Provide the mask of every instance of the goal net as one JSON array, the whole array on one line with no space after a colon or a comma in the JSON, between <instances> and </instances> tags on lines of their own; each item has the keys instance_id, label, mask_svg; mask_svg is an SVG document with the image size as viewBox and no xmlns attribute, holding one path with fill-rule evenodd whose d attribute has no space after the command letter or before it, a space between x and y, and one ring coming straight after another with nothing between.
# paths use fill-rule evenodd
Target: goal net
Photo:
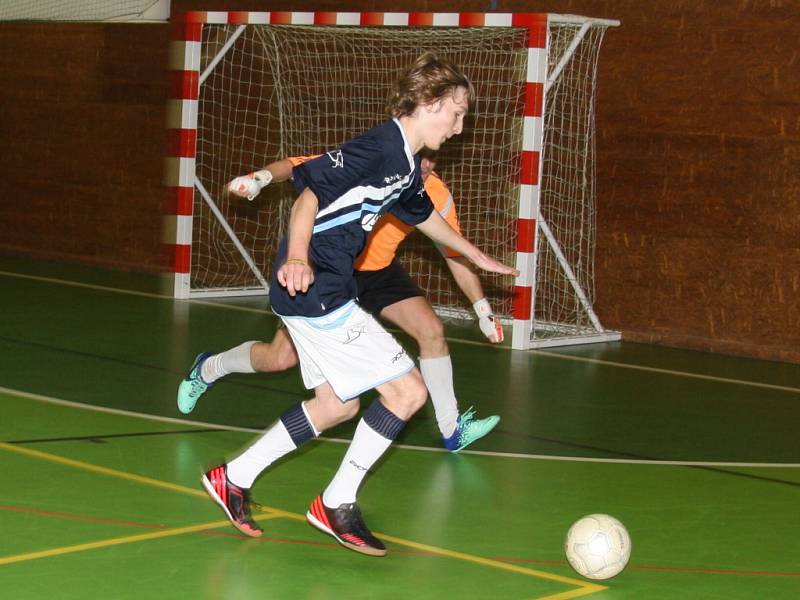
<instances>
[{"instance_id":1,"label":"goal net","mask_svg":"<svg viewBox=\"0 0 800 600\"><path fill-rule=\"evenodd\" d=\"M581 341L604 332L593 314L595 222L594 159L594 94L597 53L606 27L613 22L550 15L546 23L545 68L538 68L530 49L531 29L512 26L402 26L233 24L207 13L194 45L195 58L182 46L183 59L197 62L196 137L193 168L189 267L181 285L176 285L176 296L207 296L265 294L279 238L285 233L290 207L296 195L290 184L270 185L252 203L223 193L227 181L283 157L323 153L386 119L386 101L395 76L424 50L433 50L461 66L475 85L477 99L461 135L453 138L439 151L437 170L451 189L465 236L492 257L523 267L523 293L505 277L481 273L486 294L496 313L515 324L515 348ZM469 319L473 311L453 280L442 258L427 238L414 233L402 246L398 258L442 316ZM544 116L536 128L542 153L532 168L524 158L524 148L531 133L525 118L533 104L529 82L534 69L546 94ZM534 247L520 253L521 192L534 187L535 201L528 206L535 233ZM534 170L535 185L526 185L525 169Z\"/></svg>"},{"instance_id":2,"label":"goal net","mask_svg":"<svg viewBox=\"0 0 800 600\"><path fill-rule=\"evenodd\" d=\"M169 17L169 0L3 0L0 4L0 21L9 20L77 21L164 20Z\"/></svg>"}]
</instances>

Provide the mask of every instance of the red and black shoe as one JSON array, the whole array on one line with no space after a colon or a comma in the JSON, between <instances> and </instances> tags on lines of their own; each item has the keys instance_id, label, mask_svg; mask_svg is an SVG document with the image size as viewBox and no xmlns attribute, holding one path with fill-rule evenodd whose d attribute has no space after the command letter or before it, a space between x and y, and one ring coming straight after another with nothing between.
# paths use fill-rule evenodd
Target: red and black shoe
<instances>
[{"instance_id":1,"label":"red and black shoe","mask_svg":"<svg viewBox=\"0 0 800 600\"><path fill-rule=\"evenodd\" d=\"M221 506L231 523L242 533L251 537L260 537L263 531L251 517L250 506L250 490L236 486L227 479L227 465L223 464L210 470L202 476L202 483L207 492L216 503Z\"/></svg>"},{"instance_id":2,"label":"red and black shoe","mask_svg":"<svg viewBox=\"0 0 800 600\"><path fill-rule=\"evenodd\" d=\"M357 552L372 556L384 556L387 552L386 546L370 532L363 520L360 510L356 503L344 504L334 509L324 506L321 494L312 503L307 513L307 520L316 528L332 536L342 545Z\"/></svg>"}]
</instances>

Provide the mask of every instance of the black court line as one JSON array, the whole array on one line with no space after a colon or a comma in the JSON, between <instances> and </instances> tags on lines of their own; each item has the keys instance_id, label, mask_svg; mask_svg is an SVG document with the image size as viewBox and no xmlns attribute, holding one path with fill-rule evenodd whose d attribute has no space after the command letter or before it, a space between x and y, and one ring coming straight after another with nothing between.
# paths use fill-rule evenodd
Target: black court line
<instances>
[{"instance_id":1,"label":"black court line","mask_svg":"<svg viewBox=\"0 0 800 600\"><path fill-rule=\"evenodd\" d=\"M619 458L635 460L657 461L670 461L674 460L625 452L584 444L525 434L504 431L496 428L496 432L515 437L521 437L559 445L563 447L582 450L589 450L606 454L605 458ZM793 481L730 470L725 468L705 465L692 465L686 464L682 467L703 470L719 474L729 475L754 480L780 484L800 488L800 481Z\"/></svg>"},{"instance_id":2,"label":"black court line","mask_svg":"<svg viewBox=\"0 0 800 600\"><path fill-rule=\"evenodd\" d=\"M0 341L18 345L37 348L49 351L121 365L127 367L134 367L152 371L170 374L176 376L176 390L180 380L184 378L188 372L192 358L188 359L186 370L178 373L170 369L132 361L63 348L41 343L0 336ZM216 382L222 384L241 387L294 398L307 399L306 391L299 392L283 389L279 389L268 386L232 380ZM272 373L265 373L262 375L272 375Z\"/></svg>"},{"instance_id":3,"label":"black court line","mask_svg":"<svg viewBox=\"0 0 800 600\"><path fill-rule=\"evenodd\" d=\"M137 432L117 434L106 434L82 436L77 436L53 438L40 438L24 440L16 440L6 441L5 443L18 445L43 443L52 442L79 441L89 441L95 443L104 443L105 440L117 438L130 438L152 436L193 434L200 433L229 431L228 429L216 428L206 428L202 429L196 429L150 432Z\"/></svg>"}]
</instances>

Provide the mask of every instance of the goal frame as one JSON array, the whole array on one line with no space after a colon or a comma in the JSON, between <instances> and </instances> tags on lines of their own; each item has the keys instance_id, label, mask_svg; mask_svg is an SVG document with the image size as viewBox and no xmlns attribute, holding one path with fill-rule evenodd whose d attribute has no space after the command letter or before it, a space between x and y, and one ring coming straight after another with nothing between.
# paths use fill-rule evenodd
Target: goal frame
<instances>
[{"instance_id":1,"label":"goal frame","mask_svg":"<svg viewBox=\"0 0 800 600\"><path fill-rule=\"evenodd\" d=\"M397 27L505 27L528 28L528 49L524 99L522 146L519 151L520 176L516 230L516 266L520 273L514 282L511 316L511 348L520 349L620 340L620 333L603 329L586 293L562 252L540 209L546 93L572 55L566 53L552 73L548 73L549 27L550 23L573 23L581 25L571 45L576 47L591 26L617 27L620 21L548 13L296 12L191 11L177 16L169 53L171 88L167 106L168 145L164 181L167 192L163 210L163 241L168 258L171 294L176 298L263 295L269 291L268 276L263 274L230 228L196 175L196 151L200 86L217 64L214 60L200 73L202 29L205 25L239 25L230 43L249 25L287 25ZM190 289L193 202L196 192L206 202L260 283L260 287L196 291ZM538 247L540 243L548 244L591 322L592 332L583 328L575 334L536 338L535 306Z\"/></svg>"}]
</instances>

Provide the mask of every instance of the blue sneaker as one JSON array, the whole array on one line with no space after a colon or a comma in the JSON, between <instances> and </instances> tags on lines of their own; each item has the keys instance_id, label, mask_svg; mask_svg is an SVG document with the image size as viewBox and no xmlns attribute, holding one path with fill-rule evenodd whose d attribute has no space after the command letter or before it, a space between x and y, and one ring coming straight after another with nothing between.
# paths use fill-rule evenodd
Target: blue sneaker
<instances>
[{"instance_id":1,"label":"blue sneaker","mask_svg":"<svg viewBox=\"0 0 800 600\"><path fill-rule=\"evenodd\" d=\"M453 434L448 438L443 438L443 442L446 449L454 453L458 452L470 444L486 435L496 426L501 417L495 415L482 419L473 419L475 411L471 407L458 417L457 425Z\"/></svg>"},{"instance_id":2,"label":"blue sneaker","mask_svg":"<svg viewBox=\"0 0 800 600\"><path fill-rule=\"evenodd\" d=\"M186 378L180 384L178 389L177 402L178 408L184 415L192 412L201 395L214 385L211 383L206 383L201 376L201 372L202 364L213 354L208 352L203 352L197 356Z\"/></svg>"}]
</instances>

